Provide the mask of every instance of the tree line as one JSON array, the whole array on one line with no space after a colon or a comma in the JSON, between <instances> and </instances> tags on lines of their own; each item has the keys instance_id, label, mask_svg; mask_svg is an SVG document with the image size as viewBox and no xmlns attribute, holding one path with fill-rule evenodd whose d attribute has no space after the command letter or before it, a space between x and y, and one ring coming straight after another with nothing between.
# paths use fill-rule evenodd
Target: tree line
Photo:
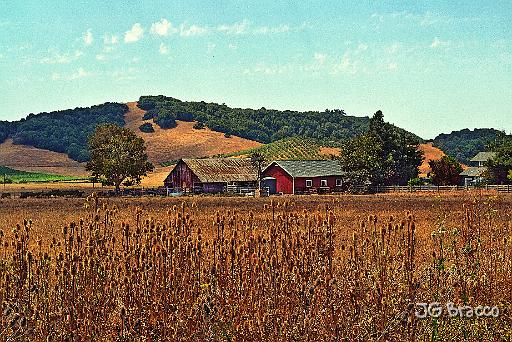
<instances>
[{"instance_id":1,"label":"tree line","mask_svg":"<svg viewBox=\"0 0 512 342\"><path fill-rule=\"evenodd\" d=\"M197 121L196 129L206 126L213 130L227 134L234 135L264 143L268 143L292 136L300 136L314 139L327 145L340 142L361 134L367 130L370 121L368 117L357 117L349 116L341 109L318 111L307 111L303 112L287 110L283 111L263 108L253 109L231 108L224 104L200 102L188 102L170 97L160 96L141 96L138 102L139 108L147 111L143 119L151 119L162 128L171 128L176 126L176 120L187 121ZM398 127L392 126L394 130L413 139L420 141L419 137Z\"/></svg>"}]
</instances>

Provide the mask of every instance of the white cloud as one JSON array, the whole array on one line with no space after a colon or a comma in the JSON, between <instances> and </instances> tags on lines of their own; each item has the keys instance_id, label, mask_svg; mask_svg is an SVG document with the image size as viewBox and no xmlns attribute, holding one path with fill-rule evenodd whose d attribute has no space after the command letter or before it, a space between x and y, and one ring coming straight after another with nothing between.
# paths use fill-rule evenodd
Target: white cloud
<instances>
[{"instance_id":1,"label":"white cloud","mask_svg":"<svg viewBox=\"0 0 512 342\"><path fill-rule=\"evenodd\" d=\"M321 65L323 65L325 63L327 55L325 54L319 53L315 53L314 56L314 60Z\"/></svg>"},{"instance_id":2,"label":"white cloud","mask_svg":"<svg viewBox=\"0 0 512 342\"><path fill-rule=\"evenodd\" d=\"M358 67L359 63L358 61L352 61L348 54L346 54L342 57L341 61L333 66L333 74L344 73L355 75L358 71Z\"/></svg>"},{"instance_id":3,"label":"white cloud","mask_svg":"<svg viewBox=\"0 0 512 342\"><path fill-rule=\"evenodd\" d=\"M139 70L133 67L130 67L126 69L119 69L112 72L107 73L107 75L114 79L118 81L131 81L136 79L138 74L139 74Z\"/></svg>"},{"instance_id":4,"label":"white cloud","mask_svg":"<svg viewBox=\"0 0 512 342\"><path fill-rule=\"evenodd\" d=\"M74 80L83 78L91 76L92 74L84 69L84 68L80 67L74 72L70 74L53 73L52 76L52 80L58 81L59 80Z\"/></svg>"},{"instance_id":5,"label":"white cloud","mask_svg":"<svg viewBox=\"0 0 512 342\"><path fill-rule=\"evenodd\" d=\"M435 37L430 46L432 48L437 48L449 45L449 42L447 41L443 41L441 40L437 37Z\"/></svg>"},{"instance_id":6,"label":"white cloud","mask_svg":"<svg viewBox=\"0 0 512 342\"><path fill-rule=\"evenodd\" d=\"M229 49L236 50L237 49L237 45L235 44L230 43L228 46Z\"/></svg>"},{"instance_id":7,"label":"white cloud","mask_svg":"<svg viewBox=\"0 0 512 342\"><path fill-rule=\"evenodd\" d=\"M75 73L71 75L73 79L82 78L90 76L91 74L81 67Z\"/></svg>"},{"instance_id":8,"label":"white cloud","mask_svg":"<svg viewBox=\"0 0 512 342\"><path fill-rule=\"evenodd\" d=\"M103 54L99 54L95 56L96 60L103 61L107 59L107 56Z\"/></svg>"},{"instance_id":9,"label":"white cloud","mask_svg":"<svg viewBox=\"0 0 512 342\"><path fill-rule=\"evenodd\" d=\"M40 60L40 63L45 64L68 64L80 58L83 54L83 52L79 50L77 50L73 52L61 53L57 51L50 51L49 55L45 57Z\"/></svg>"},{"instance_id":10,"label":"white cloud","mask_svg":"<svg viewBox=\"0 0 512 342\"><path fill-rule=\"evenodd\" d=\"M208 43L207 46L207 52L209 53L213 52L214 48L215 50L216 44L212 43Z\"/></svg>"},{"instance_id":11,"label":"white cloud","mask_svg":"<svg viewBox=\"0 0 512 342\"><path fill-rule=\"evenodd\" d=\"M395 42L386 48L386 49L389 54L395 54L400 49L401 45L400 43L396 42Z\"/></svg>"},{"instance_id":12,"label":"white cloud","mask_svg":"<svg viewBox=\"0 0 512 342\"><path fill-rule=\"evenodd\" d=\"M291 29L289 25L285 24L282 24L276 27L263 26L259 27L254 30L254 34L272 34L289 32Z\"/></svg>"},{"instance_id":13,"label":"white cloud","mask_svg":"<svg viewBox=\"0 0 512 342\"><path fill-rule=\"evenodd\" d=\"M396 71L397 69L397 63L392 62L388 64L388 70L392 71Z\"/></svg>"},{"instance_id":14,"label":"white cloud","mask_svg":"<svg viewBox=\"0 0 512 342\"><path fill-rule=\"evenodd\" d=\"M83 42L84 40L85 45L91 45L93 43L94 39L91 28L90 30L89 28L84 35L83 38Z\"/></svg>"},{"instance_id":15,"label":"white cloud","mask_svg":"<svg viewBox=\"0 0 512 342\"><path fill-rule=\"evenodd\" d=\"M362 51L366 51L368 49L368 45L364 43L360 43L358 46L358 50Z\"/></svg>"},{"instance_id":16,"label":"white cloud","mask_svg":"<svg viewBox=\"0 0 512 342\"><path fill-rule=\"evenodd\" d=\"M184 24L183 23L180 27L180 35L184 37L186 37L200 35L206 34L209 30L205 27L203 27L196 25L194 25L188 26Z\"/></svg>"},{"instance_id":17,"label":"white cloud","mask_svg":"<svg viewBox=\"0 0 512 342\"><path fill-rule=\"evenodd\" d=\"M119 41L119 37L117 35L113 35L105 34L103 37L104 44L111 44L113 45L118 43Z\"/></svg>"},{"instance_id":18,"label":"white cloud","mask_svg":"<svg viewBox=\"0 0 512 342\"><path fill-rule=\"evenodd\" d=\"M130 43L139 41L143 36L144 32L144 28L142 27L140 23L135 23L130 30L125 32L124 41L126 43Z\"/></svg>"},{"instance_id":19,"label":"white cloud","mask_svg":"<svg viewBox=\"0 0 512 342\"><path fill-rule=\"evenodd\" d=\"M163 43L161 43L159 47L159 53L163 55L168 54L169 50L167 46Z\"/></svg>"},{"instance_id":20,"label":"white cloud","mask_svg":"<svg viewBox=\"0 0 512 342\"><path fill-rule=\"evenodd\" d=\"M166 19L161 19L160 21L153 23L150 29L150 32L155 35L164 36L168 36L169 34L173 34L177 32L178 30L174 27L173 26L171 22L170 22Z\"/></svg>"},{"instance_id":21,"label":"white cloud","mask_svg":"<svg viewBox=\"0 0 512 342\"><path fill-rule=\"evenodd\" d=\"M250 25L249 21L245 20L241 21L243 22L237 22L233 24L229 25L227 24L223 24L217 27L217 31L231 35L239 35L247 33L248 29Z\"/></svg>"},{"instance_id":22,"label":"white cloud","mask_svg":"<svg viewBox=\"0 0 512 342\"><path fill-rule=\"evenodd\" d=\"M321 70L324 66L327 58L326 54L316 52L313 57L313 62L309 63L299 67L301 71L309 72L313 71L314 72Z\"/></svg>"}]
</instances>

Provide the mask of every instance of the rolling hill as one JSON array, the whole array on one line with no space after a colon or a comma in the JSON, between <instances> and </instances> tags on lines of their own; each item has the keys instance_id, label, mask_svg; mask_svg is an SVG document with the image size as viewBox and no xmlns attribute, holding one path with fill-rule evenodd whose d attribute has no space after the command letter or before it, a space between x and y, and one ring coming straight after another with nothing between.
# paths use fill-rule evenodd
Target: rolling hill
<instances>
[{"instance_id":1,"label":"rolling hill","mask_svg":"<svg viewBox=\"0 0 512 342\"><path fill-rule=\"evenodd\" d=\"M154 133L144 133L139 130L139 126L150 121L143 118L145 111L137 107L137 102L132 102L127 104L129 109L125 116L125 127L129 128L146 141L148 156L153 163L158 164L178 159L183 157L187 158L202 157L229 153L258 147L262 145L261 143L242 138L235 136L227 137L222 133L210 130L209 128L197 129L192 128L196 122L177 121L176 127L167 129L163 129L154 124Z\"/></svg>"},{"instance_id":2,"label":"rolling hill","mask_svg":"<svg viewBox=\"0 0 512 342\"><path fill-rule=\"evenodd\" d=\"M0 165L13 166L24 169L35 168L48 168L71 167L74 174L83 173L83 165L72 161L82 162L88 160L87 137L99 123L113 123L130 128L146 140L150 160L157 164L183 157L201 157L231 153L258 147L265 143L273 142L294 136L303 136L328 146L366 130L370 118L348 116L344 111L338 109L321 112L306 112L231 108L223 104L199 102L187 102L165 96L142 96L139 101L126 104L114 103L107 103L87 108L80 108L29 115L25 118L14 122L0 122L0 142L3 155L0 153ZM68 172L62 169L58 172Z\"/></svg>"},{"instance_id":3,"label":"rolling hill","mask_svg":"<svg viewBox=\"0 0 512 342\"><path fill-rule=\"evenodd\" d=\"M12 139L8 139L0 144L0 166L4 166L18 170L30 172L45 173L82 177L87 174L84 163L78 162L69 158L67 154L47 150L20 144L14 144Z\"/></svg>"}]
</instances>

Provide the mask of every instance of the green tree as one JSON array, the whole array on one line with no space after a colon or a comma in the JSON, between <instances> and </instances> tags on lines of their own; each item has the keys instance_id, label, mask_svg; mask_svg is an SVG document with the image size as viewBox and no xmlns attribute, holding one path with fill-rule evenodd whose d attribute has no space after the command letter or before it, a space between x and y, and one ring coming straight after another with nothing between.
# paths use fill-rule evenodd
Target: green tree
<instances>
[{"instance_id":1,"label":"green tree","mask_svg":"<svg viewBox=\"0 0 512 342\"><path fill-rule=\"evenodd\" d=\"M370 120L368 134L374 136L381 146L381 152L380 156L382 163L382 168L380 173L382 177L378 182L390 185L398 184L403 185L407 184L408 180L418 177L418 168L421 164L423 159L423 154L418 148L418 141L408 134L389 123L385 122L383 113L379 109Z\"/></svg>"},{"instance_id":2,"label":"green tree","mask_svg":"<svg viewBox=\"0 0 512 342\"><path fill-rule=\"evenodd\" d=\"M97 127L93 134L89 138L88 144L89 152L91 157L86 166L87 171L92 171L92 176L114 185L118 192L121 184L126 180L135 184L139 184L142 176L146 176L148 172L154 169L153 165L148 161L144 140L128 129L112 124L104 124Z\"/></svg>"},{"instance_id":3,"label":"green tree","mask_svg":"<svg viewBox=\"0 0 512 342\"><path fill-rule=\"evenodd\" d=\"M382 144L374 135L368 134L364 134L345 142L342 147L342 151L339 159L343 169L347 172L347 177L350 183L354 185L364 185L369 183L378 184L382 181L382 176L381 172L382 168Z\"/></svg>"},{"instance_id":4,"label":"green tree","mask_svg":"<svg viewBox=\"0 0 512 342\"><path fill-rule=\"evenodd\" d=\"M455 185L459 184L460 177L459 175L463 170L461 164L454 158L450 156L444 156L438 160L433 160L429 161L429 165L432 171L431 174L432 183L436 185Z\"/></svg>"},{"instance_id":5,"label":"green tree","mask_svg":"<svg viewBox=\"0 0 512 342\"><path fill-rule=\"evenodd\" d=\"M487 149L496 153L494 157L486 163L488 170L488 176L491 182L498 184L502 184L507 183L512 180L508 177L512 168L512 136L500 133L495 140L488 144Z\"/></svg>"}]
</instances>

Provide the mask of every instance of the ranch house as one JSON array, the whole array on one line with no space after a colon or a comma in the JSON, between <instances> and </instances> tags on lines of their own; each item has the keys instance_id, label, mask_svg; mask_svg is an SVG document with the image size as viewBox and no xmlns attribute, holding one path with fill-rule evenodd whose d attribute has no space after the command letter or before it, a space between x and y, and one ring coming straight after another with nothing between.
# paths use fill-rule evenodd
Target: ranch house
<instances>
[{"instance_id":1,"label":"ranch house","mask_svg":"<svg viewBox=\"0 0 512 342\"><path fill-rule=\"evenodd\" d=\"M290 194L327 193L337 191L341 191L344 183L343 178L345 174L338 160L303 160L299 161L283 160L273 162L263 170L263 174L264 180L269 179L275 179L275 190L277 193Z\"/></svg>"},{"instance_id":2,"label":"ranch house","mask_svg":"<svg viewBox=\"0 0 512 342\"><path fill-rule=\"evenodd\" d=\"M462 179L463 185L467 186L472 185L484 180L484 176L488 168L485 165L488 160L494 158L495 154L494 152L480 152L470 160L470 166L459 175Z\"/></svg>"},{"instance_id":3,"label":"ranch house","mask_svg":"<svg viewBox=\"0 0 512 342\"><path fill-rule=\"evenodd\" d=\"M250 159L232 158L214 158L210 159L182 159L178 162L164 181L164 186L171 189L175 192L214 193L230 192L239 193L254 191L257 187L257 181L258 175L257 168L252 164Z\"/></svg>"}]
</instances>

